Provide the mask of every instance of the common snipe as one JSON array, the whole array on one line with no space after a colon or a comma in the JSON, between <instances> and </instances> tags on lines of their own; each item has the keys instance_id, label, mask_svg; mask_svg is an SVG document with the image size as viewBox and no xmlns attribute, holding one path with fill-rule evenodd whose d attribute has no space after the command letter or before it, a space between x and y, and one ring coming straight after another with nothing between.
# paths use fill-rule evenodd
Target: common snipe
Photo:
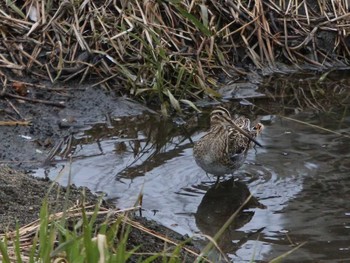
<instances>
[{"instance_id":1,"label":"common snipe","mask_svg":"<svg viewBox=\"0 0 350 263\"><path fill-rule=\"evenodd\" d=\"M243 164L246 158L248 150L255 144L261 146L255 139L262 130L263 129L263 125L259 123L253 128L250 127L250 119L241 116L233 120L229 111L222 107L218 107L212 111L210 117L210 129L200 140L195 143L193 150L193 154L197 164L205 171L218 177L227 174L231 174Z\"/></svg>"}]
</instances>

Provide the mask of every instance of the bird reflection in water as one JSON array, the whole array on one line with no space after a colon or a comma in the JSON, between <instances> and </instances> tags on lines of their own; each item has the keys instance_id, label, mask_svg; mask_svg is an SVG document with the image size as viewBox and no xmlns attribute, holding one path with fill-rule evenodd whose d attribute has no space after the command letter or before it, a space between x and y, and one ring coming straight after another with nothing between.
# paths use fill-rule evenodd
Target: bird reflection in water
<instances>
[{"instance_id":1,"label":"bird reflection in water","mask_svg":"<svg viewBox=\"0 0 350 263\"><path fill-rule=\"evenodd\" d=\"M196 224L197 226L203 234L213 237L225 223L229 219L231 215L237 211L245 201L249 198L251 194L247 186L244 182L234 181L234 177L228 180L220 182L214 185L207 191L198 207L195 217ZM240 211L221 237L218 242L220 248L227 253L234 253L239 247L241 242L235 243L231 240L240 240L247 237L245 233L239 233L236 229L240 228L249 222L252 218L254 214L253 210L246 211L250 208L260 208L262 209L267 208L262 204L252 195L250 199L244 206L242 210Z\"/></svg>"}]
</instances>

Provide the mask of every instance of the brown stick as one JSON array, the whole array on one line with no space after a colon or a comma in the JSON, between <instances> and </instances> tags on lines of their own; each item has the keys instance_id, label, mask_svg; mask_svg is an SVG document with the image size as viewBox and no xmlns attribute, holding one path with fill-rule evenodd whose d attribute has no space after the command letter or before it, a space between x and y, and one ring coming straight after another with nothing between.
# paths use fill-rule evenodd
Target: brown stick
<instances>
[{"instance_id":1,"label":"brown stick","mask_svg":"<svg viewBox=\"0 0 350 263\"><path fill-rule=\"evenodd\" d=\"M50 101L37 99L29 98L17 95L8 93L6 93L1 96L5 97L9 97L23 100L28 101L34 103L40 103L48 105L50 105L63 108L65 107L65 105L61 103L57 102L52 102Z\"/></svg>"},{"instance_id":2,"label":"brown stick","mask_svg":"<svg viewBox=\"0 0 350 263\"><path fill-rule=\"evenodd\" d=\"M26 126L30 125L31 122L29 121L0 121L0 126Z\"/></svg>"}]
</instances>

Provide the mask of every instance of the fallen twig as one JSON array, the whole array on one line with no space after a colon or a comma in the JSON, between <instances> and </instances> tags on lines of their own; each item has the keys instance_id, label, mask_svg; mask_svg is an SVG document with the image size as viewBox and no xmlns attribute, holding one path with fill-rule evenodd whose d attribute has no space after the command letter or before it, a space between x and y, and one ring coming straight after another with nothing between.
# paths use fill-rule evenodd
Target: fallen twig
<instances>
[{"instance_id":1,"label":"fallen twig","mask_svg":"<svg viewBox=\"0 0 350 263\"><path fill-rule=\"evenodd\" d=\"M0 126L29 126L31 123L31 121L0 121Z\"/></svg>"},{"instance_id":2,"label":"fallen twig","mask_svg":"<svg viewBox=\"0 0 350 263\"><path fill-rule=\"evenodd\" d=\"M62 103L64 102L54 102L46 100L37 99L25 97L9 93L6 92L6 93L1 96L6 97L14 98L30 102L35 103L40 103L53 106L64 108L66 106Z\"/></svg>"}]
</instances>

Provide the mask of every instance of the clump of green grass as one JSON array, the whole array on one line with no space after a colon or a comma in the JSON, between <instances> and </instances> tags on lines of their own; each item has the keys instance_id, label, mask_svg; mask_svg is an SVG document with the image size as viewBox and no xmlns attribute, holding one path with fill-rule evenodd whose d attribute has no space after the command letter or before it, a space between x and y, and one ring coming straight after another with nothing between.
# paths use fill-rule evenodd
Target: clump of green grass
<instances>
[{"instance_id":1,"label":"clump of green grass","mask_svg":"<svg viewBox=\"0 0 350 263\"><path fill-rule=\"evenodd\" d=\"M1 262L7 263L14 262L82 262L93 263L98 262L102 263L115 262L127 262L131 257L138 262L152 262L157 259L162 258L164 262L181 262L181 258L180 253L184 244L177 244L171 248L164 249L164 251L148 253L139 253L138 251L142 244L132 249L128 250L128 238L132 227L138 227L123 211L103 208L100 201L95 205L88 205L83 203L80 205L55 214L50 214L48 203L44 200L38 220L26 226L22 227L17 226L15 231L1 235L0 238L0 254ZM164 242L169 241L172 245L174 242L163 237L159 236Z\"/></svg>"}]
</instances>

